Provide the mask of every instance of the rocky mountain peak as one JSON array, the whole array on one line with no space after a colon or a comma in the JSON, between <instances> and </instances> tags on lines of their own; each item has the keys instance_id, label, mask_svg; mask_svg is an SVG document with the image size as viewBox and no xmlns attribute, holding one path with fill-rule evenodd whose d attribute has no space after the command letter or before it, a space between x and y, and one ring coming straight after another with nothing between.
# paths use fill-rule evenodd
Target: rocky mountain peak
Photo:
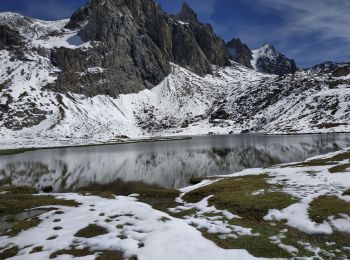
<instances>
[{"instance_id":1,"label":"rocky mountain peak","mask_svg":"<svg viewBox=\"0 0 350 260\"><path fill-rule=\"evenodd\" d=\"M251 61L253 59L251 50L250 49L247 44L243 43L242 42L239 38L233 38L232 40L226 43L226 47L229 54L231 60L235 61L247 67L252 68Z\"/></svg>"},{"instance_id":2,"label":"rocky mountain peak","mask_svg":"<svg viewBox=\"0 0 350 260\"><path fill-rule=\"evenodd\" d=\"M70 91L91 96L102 94L113 96L121 94L138 92L146 88L151 88L159 84L171 71L171 63L175 63L192 71L201 76L212 73L212 65L223 67L229 64L227 52L223 40L215 35L211 27L198 22L196 13L185 3L179 16L172 16L164 12L159 5L152 0L90 0L86 5L74 13L65 27L69 32L77 34L73 38L78 38L91 45L86 51L79 48L69 49L63 47L53 50L51 57L55 64L60 70L57 81L50 87L62 92ZM88 73L90 68L98 68L98 73ZM188 20L188 24L183 23Z\"/></svg>"},{"instance_id":3,"label":"rocky mountain peak","mask_svg":"<svg viewBox=\"0 0 350 260\"><path fill-rule=\"evenodd\" d=\"M295 73L298 69L293 59L288 58L284 55L280 53L271 45L266 43L260 48L252 51L253 58L251 62L252 67L257 71L267 73L279 75L283 75L291 73Z\"/></svg>"},{"instance_id":4,"label":"rocky mountain peak","mask_svg":"<svg viewBox=\"0 0 350 260\"><path fill-rule=\"evenodd\" d=\"M180 21L192 23L199 23L198 16L188 4L187 2L184 2L182 6L181 10L177 15L177 17Z\"/></svg>"},{"instance_id":5,"label":"rocky mountain peak","mask_svg":"<svg viewBox=\"0 0 350 260\"><path fill-rule=\"evenodd\" d=\"M65 28L70 29L76 29L80 27L87 21L89 17L97 6L100 5L104 4L105 3L101 1L103 0L89 0L86 5L82 7L78 10L73 13L70 19L70 20L65 27Z\"/></svg>"}]
</instances>

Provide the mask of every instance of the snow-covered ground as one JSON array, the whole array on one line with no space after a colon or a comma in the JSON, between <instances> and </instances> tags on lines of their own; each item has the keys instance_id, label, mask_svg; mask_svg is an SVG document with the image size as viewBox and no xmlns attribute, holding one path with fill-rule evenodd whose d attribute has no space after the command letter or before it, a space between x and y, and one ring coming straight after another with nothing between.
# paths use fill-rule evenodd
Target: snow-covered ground
<instances>
[{"instance_id":1,"label":"snow-covered ground","mask_svg":"<svg viewBox=\"0 0 350 260\"><path fill-rule=\"evenodd\" d=\"M181 219L177 219L154 209L150 206L139 202L134 197L116 197L114 200L91 196L81 196L74 194L63 194L56 197L63 199L74 200L80 203L80 207L57 207L63 214L57 215L54 210L40 216L42 222L39 226L21 233L17 236L12 238L6 237L0 237L0 249L13 243L23 248L14 259L49 259L50 255L59 250L69 248L89 248L93 250L113 250L123 252L126 259L133 256L141 260L172 259L176 260L181 259L228 259L256 259L244 250L223 250L210 241L202 237L201 233ZM107 234L85 239L73 235L90 224L99 225L107 230ZM32 249L42 245L42 252L31 254ZM74 259L66 254L54 259ZM96 255L91 255L80 259L95 259ZM58 237L52 240L46 239L54 236ZM53 220L60 218L59 223ZM58 225L61 229L55 230ZM122 235L126 238L118 238Z\"/></svg>"}]
</instances>

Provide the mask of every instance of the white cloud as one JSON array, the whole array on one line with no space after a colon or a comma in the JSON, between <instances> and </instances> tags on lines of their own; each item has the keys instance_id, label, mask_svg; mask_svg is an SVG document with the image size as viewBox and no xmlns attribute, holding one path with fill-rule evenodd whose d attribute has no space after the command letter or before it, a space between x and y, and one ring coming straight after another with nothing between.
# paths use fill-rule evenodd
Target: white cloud
<instances>
[{"instance_id":1,"label":"white cloud","mask_svg":"<svg viewBox=\"0 0 350 260\"><path fill-rule=\"evenodd\" d=\"M285 14L285 23L281 25L279 33L282 37L287 38L292 35L309 34L318 34L321 40L331 40L336 38L350 41L350 0L258 0L262 4L267 5Z\"/></svg>"}]
</instances>

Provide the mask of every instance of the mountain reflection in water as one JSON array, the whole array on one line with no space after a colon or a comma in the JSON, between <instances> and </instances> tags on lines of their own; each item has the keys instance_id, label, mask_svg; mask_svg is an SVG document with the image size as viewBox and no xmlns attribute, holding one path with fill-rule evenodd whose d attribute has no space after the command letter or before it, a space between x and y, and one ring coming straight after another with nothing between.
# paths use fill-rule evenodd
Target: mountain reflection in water
<instances>
[{"instance_id":1,"label":"mountain reflection in water","mask_svg":"<svg viewBox=\"0 0 350 260\"><path fill-rule=\"evenodd\" d=\"M55 192L75 191L80 188L88 186L92 184L107 185L118 180L125 182L135 182L140 181L147 184L155 184L162 187L177 188L188 186L190 178L234 173L246 168L268 167L277 164L298 161L317 155L339 150L346 147L350 147L350 134L340 134L311 135L289 136L271 136L249 134L245 135L219 136L210 136L194 137L188 140L103 146L72 148L64 148L32 151L16 155L0 156L0 185L10 184L15 185L30 185L41 189L45 187L52 186Z\"/></svg>"}]
</instances>

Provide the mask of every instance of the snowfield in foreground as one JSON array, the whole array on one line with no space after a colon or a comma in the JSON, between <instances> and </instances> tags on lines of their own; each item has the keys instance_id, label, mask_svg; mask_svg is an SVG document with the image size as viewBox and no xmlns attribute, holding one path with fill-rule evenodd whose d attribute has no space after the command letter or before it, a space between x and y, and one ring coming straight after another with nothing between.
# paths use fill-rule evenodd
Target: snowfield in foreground
<instances>
[{"instance_id":1,"label":"snowfield in foreground","mask_svg":"<svg viewBox=\"0 0 350 260\"><path fill-rule=\"evenodd\" d=\"M55 256L59 259L71 259L70 250L82 250L87 248L92 252L83 259L94 259L104 249L123 253L125 259L135 256L140 259L253 259L251 252L258 256L276 253L273 257L284 258L303 259L315 257L319 259L348 259L350 251L350 149L312 158L300 163L286 164L264 169L249 169L227 176L218 176L181 190L180 196L176 199L177 207L169 209L169 214L159 211L144 203L137 201L142 194L132 194L128 197L119 196L109 199L90 195L64 194L54 194L58 199L73 200L79 203L78 207L54 206L45 207L50 211L39 216L41 223L12 237L6 236L0 237L0 247L2 251L17 244L19 251L13 259L27 259L35 256L35 259L45 259ZM236 209L239 213L222 208L222 205L231 206L238 197L233 197L231 202L223 204L218 200L221 190L214 187L221 184L229 193L225 193L225 200L230 197L230 193L242 192L242 196L247 196ZM204 198L191 203L186 201L197 194ZM247 199L251 204L248 212L244 212L243 206ZM234 249L222 249L210 240L220 244ZM94 235L90 235L85 229L92 226ZM270 194L274 195L268 202L264 198ZM170 215L183 213L182 217L176 218ZM266 213L259 218L253 215L263 213L266 208ZM280 203L287 206L280 209L276 209ZM33 253L33 249L39 247L41 251ZM252 188L248 185L251 181L255 181ZM271 206L259 205L259 201ZM207 188L210 192L208 197L205 193ZM239 185L239 191L235 187L235 183ZM277 201L280 196L285 201ZM259 249L254 247L254 240ZM258 188L263 184L265 189ZM246 242L240 244L241 239ZM258 251L261 246L263 251Z\"/></svg>"},{"instance_id":2,"label":"snowfield in foreground","mask_svg":"<svg viewBox=\"0 0 350 260\"><path fill-rule=\"evenodd\" d=\"M212 242L202 237L200 232L182 220L171 217L169 215L153 209L148 205L138 202L134 197L123 197L119 196L114 199L105 199L100 197L84 196L73 194L63 194L56 197L76 201L80 203L79 207L74 208L58 207L64 214L58 215L53 210L40 216L43 221L39 226L24 232L13 238L0 237L0 247L8 246L13 243L23 248L14 259L27 259L35 256L35 260L49 259L51 254L62 249L73 248L89 248L93 250L112 250L124 252L124 257L129 258L136 255L139 260L146 259L199 259L255 259L244 250L225 250L218 247ZM94 224L106 229L106 234L90 238L84 238L73 236L80 230L84 228L90 224ZM43 252L30 255L31 250L38 246L43 246ZM70 259L67 254L55 259ZM95 259L96 255L92 255L83 259ZM51 241L47 238L58 236ZM63 229L54 230L58 226ZM59 217L59 223L55 221Z\"/></svg>"}]
</instances>

